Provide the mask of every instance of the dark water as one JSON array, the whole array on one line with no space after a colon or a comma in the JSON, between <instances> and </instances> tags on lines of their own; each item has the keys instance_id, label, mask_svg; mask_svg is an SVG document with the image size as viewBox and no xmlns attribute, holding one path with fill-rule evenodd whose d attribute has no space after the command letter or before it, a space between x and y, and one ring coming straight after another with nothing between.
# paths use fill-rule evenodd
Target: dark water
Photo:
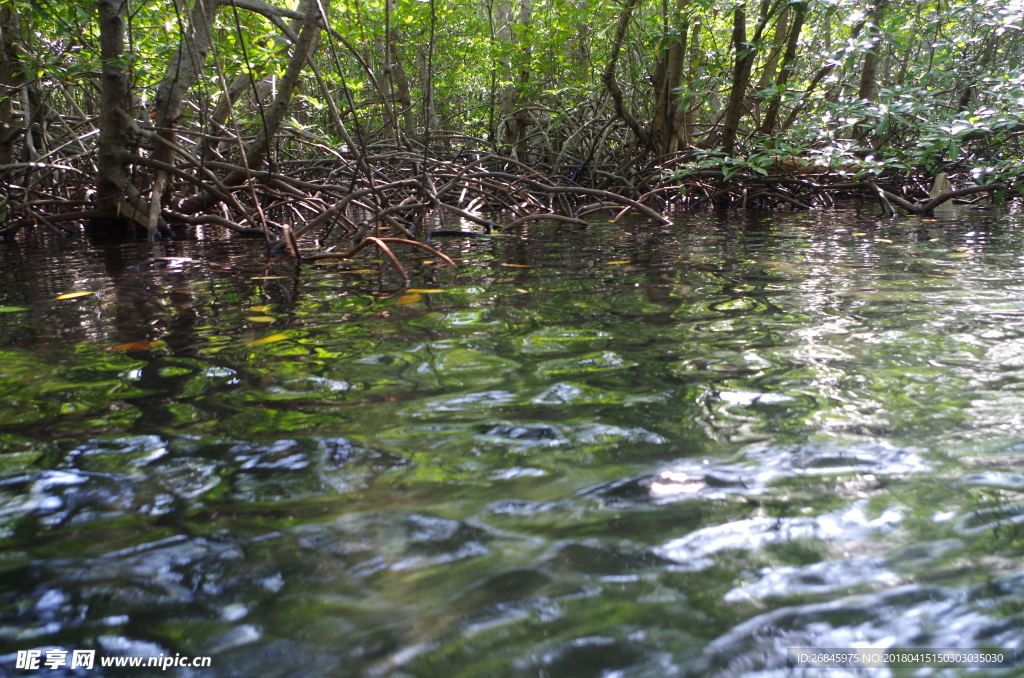
<instances>
[{"instance_id":1,"label":"dark water","mask_svg":"<svg viewBox=\"0 0 1024 678\"><path fill-rule=\"evenodd\" d=\"M873 220L845 211L722 219L703 215L668 227L602 224L586 231L540 224L518 237L442 243L461 262L457 271L411 257L418 291L387 296L399 282L370 259L304 268L265 256L260 242L141 243L91 251L85 242L0 249L0 675L32 675L16 666L18 650L95 649L95 669L39 668L37 675L319 676L621 678L676 676L854 676L864 672L787 669L787 648L1022 648L1024 631L1024 216L964 210L951 220ZM211 656L209 669L101 669L100 656ZM1010 676L1024 669L896 667L871 676Z\"/></svg>"}]
</instances>

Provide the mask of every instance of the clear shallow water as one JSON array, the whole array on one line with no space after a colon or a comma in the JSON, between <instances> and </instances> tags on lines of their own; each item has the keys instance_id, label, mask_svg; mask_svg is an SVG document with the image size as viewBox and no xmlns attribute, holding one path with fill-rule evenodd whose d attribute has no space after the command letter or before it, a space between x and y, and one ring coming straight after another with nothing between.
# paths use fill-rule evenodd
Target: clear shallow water
<instances>
[{"instance_id":1,"label":"clear shallow water","mask_svg":"<svg viewBox=\"0 0 1024 678\"><path fill-rule=\"evenodd\" d=\"M458 271L417 263L416 291L384 297L397 283L368 258L338 266L302 266L265 258L260 243L141 243L95 251L80 243L0 251L0 674L28 675L14 668L17 649L97 649L99 655L211 655L211 669L177 670L183 676L605 677L806 675L786 668L787 647L971 647L1020 649L1024 635L1024 218L965 210L949 221L864 219L845 211L732 219L682 218L676 226L600 225L585 231L538 225L519 237L441 243L461 264ZM1015 669L896 670L872 675L1018 675ZM71 290L95 294L56 301ZM77 675L120 675L100 668Z\"/></svg>"}]
</instances>

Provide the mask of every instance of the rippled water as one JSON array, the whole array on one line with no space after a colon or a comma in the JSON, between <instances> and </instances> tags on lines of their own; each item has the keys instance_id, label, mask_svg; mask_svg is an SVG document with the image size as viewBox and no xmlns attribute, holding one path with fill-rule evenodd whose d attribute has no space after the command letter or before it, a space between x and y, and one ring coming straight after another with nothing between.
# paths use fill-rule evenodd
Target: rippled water
<instances>
[{"instance_id":1,"label":"rippled water","mask_svg":"<svg viewBox=\"0 0 1024 678\"><path fill-rule=\"evenodd\" d=\"M599 224L585 231L540 224L515 237L441 243L461 263L457 272L414 257L415 290L396 293L398 281L368 257L341 265L295 267L250 242L140 243L94 250L82 242L0 247L0 675L30 675L16 667L17 650L96 649L98 656L210 655L212 667L149 672L185 676L603 677L864 675L855 671L787 669L788 647L1023 648L1024 626L1024 216L965 209L949 220L872 220L844 211L722 219L706 216L682 219L673 227ZM1010 676L1023 669L895 668L871 675ZM41 669L41 675L149 675L145 669L97 669Z\"/></svg>"}]
</instances>

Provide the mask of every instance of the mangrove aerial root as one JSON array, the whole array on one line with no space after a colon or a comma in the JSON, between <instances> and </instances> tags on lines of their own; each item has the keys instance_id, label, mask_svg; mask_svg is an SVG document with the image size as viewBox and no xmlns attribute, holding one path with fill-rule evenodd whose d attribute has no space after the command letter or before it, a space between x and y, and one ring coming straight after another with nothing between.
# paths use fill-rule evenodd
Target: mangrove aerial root
<instances>
[{"instance_id":1,"label":"mangrove aerial root","mask_svg":"<svg viewBox=\"0 0 1024 678\"><path fill-rule=\"evenodd\" d=\"M365 238L353 248L345 252L330 252L311 255L301 258L307 261L334 259L349 259L361 250L371 244L376 245L381 252L385 254L405 281L409 283L411 278L396 256L386 243L400 243L420 248L441 259L452 267L457 265L450 257L430 246L414 240L386 237L381 238L371 236Z\"/></svg>"}]
</instances>

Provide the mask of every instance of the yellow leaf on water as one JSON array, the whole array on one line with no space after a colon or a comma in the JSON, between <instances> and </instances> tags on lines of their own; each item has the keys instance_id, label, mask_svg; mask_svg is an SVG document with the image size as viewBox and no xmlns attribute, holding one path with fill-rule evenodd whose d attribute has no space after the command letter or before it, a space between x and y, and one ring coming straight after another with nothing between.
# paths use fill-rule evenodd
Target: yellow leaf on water
<instances>
[{"instance_id":1,"label":"yellow leaf on water","mask_svg":"<svg viewBox=\"0 0 1024 678\"><path fill-rule=\"evenodd\" d=\"M892 244L894 241L889 239L881 238L877 238L876 237L875 242L879 242Z\"/></svg>"},{"instance_id":2,"label":"yellow leaf on water","mask_svg":"<svg viewBox=\"0 0 1024 678\"><path fill-rule=\"evenodd\" d=\"M446 291L443 289L429 289L411 288L406 290L407 293L412 294L419 294L442 293Z\"/></svg>"},{"instance_id":3,"label":"yellow leaf on water","mask_svg":"<svg viewBox=\"0 0 1024 678\"><path fill-rule=\"evenodd\" d=\"M249 307L249 311L260 313L264 313L268 312L272 307L268 305L259 305L255 306Z\"/></svg>"},{"instance_id":4,"label":"yellow leaf on water","mask_svg":"<svg viewBox=\"0 0 1024 678\"><path fill-rule=\"evenodd\" d=\"M525 294L529 293L529 291L525 289L519 288L514 288L516 292L522 293Z\"/></svg>"},{"instance_id":5,"label":"yellow leaf on water","mask_svg":"<svg viewBox=\"0 0 1024 678\"><path fill-rule=\"evenodd\" d=\"M615 261L611 261L607 262L607 264L611 265L628 264L632 262L629 260L617 260Z\"/></svg>"},{"instance_id":6,"label":"yellow leaf on water","mask_svg":"<svg viewBox=\"0 0 1024 678\"><path fill-rule=\"evenodd\" d=\"M423 265L430 265L435 263L435 261L433 260L425 260L421 261L422 266Z\"/></svg>"},{"instance_id":7,"label":"yellow leaf on water","mask_svg":"<svg viewBox=\"0 0 1024 678\"><path fill-rule=\"evenodd\" d=\"M531 266L527 265L510 263L501 263L500 266L511 267L524 268L528 268Z\"/></svg>"},{"instance_id":8,"label":"yellow leaf on water","mask_svg":"<svg viewBox=\"0 0 1024 678\"><path fill-rule=\"evenodd\" d=\"M264 280L281 279L285 278L285 276L254 276L249 279L256 280Z\"/></svg>"},{"instance_id":9,"label":"yellow leaf on water","mask_svg":"<svg viewBox=\"0 0 1024 678\"><path fill-rule=\"evenodd\" d=\"M947 276L935 274L926 274L925 273L926 277L940 278L947 279L951 276Z\"/></svg>"},{"instance_id":10,"label":"yellow leaf on water","mask_svg":"<svg viewBox=\"0 0 1024 678\"><path fill-rule=\"evenodd\" d=\"M75 292L71 292L62 294L54 298L57 300L59 300L76 298L94 294L94 292L90 291L79 291Z\"/></svg>"},{"instance_id":11,"label":"yellow leaf on water","mask_svg":"<svg viewBox=\"0 0 1024 678\"><path fill-rule=\"evenodd\" d=\"M281 333L273 334L263 338L248 342L246 345L255 346L277 342L288 339L289 335Z\"/></svg>"},{"instance_id":12,"label":"yellow leaf on water","mask_svg":"<svg viewBox=\"0 0 1024 678\"><path fill-rule=\"evenodd\" d=\"M264 315L260 316L254 316L248 317L245 319L254 322L275 322L276 318L269 316Z\"/></svg>"},{"instance_id":13,"label":"yellow leaf on water","mask_svg":"<svg viewBox=\"0 0 1024 678\"><path fill-rule=\"evenodd\" d=\"M415 303L421 300L422 296L419 294L405 294L397 299L398 304L405 305Z\"/></svg>"},{"instance_id":14,"label":"yellow leaf on water","mask_svg":"<svg viewBox=\"0 0 1024 678\"><path fill-rule=\"evenodd\" d=\"M161 340L157 340L155 341L142 341L123 343L107 349L109 351L122 351L153 348L152 347L163 345L165 342Z\"/></svg>"},{"instance_id":15,"label":"yellow leaf on water","mask_svg":"<svg viewBox=\"0 0 1024 678\"><path fill-rule=\"evenodd\" d=\"M869 235L865 232L856 232L851 235L853 236L864 236Z\"/></svg>"},{"instance_id":16,"label":"yellow leaf on water","mask_svg":"<svg viewBox=\"0 0 1024 678\"><path fill-rule=\"evenodd\" d=\"M371 261L371 263L376 263L381 264L379 263L384 263L384 260L380 259L374 259L369 261Z\"/></svg>"}]
</instances>

